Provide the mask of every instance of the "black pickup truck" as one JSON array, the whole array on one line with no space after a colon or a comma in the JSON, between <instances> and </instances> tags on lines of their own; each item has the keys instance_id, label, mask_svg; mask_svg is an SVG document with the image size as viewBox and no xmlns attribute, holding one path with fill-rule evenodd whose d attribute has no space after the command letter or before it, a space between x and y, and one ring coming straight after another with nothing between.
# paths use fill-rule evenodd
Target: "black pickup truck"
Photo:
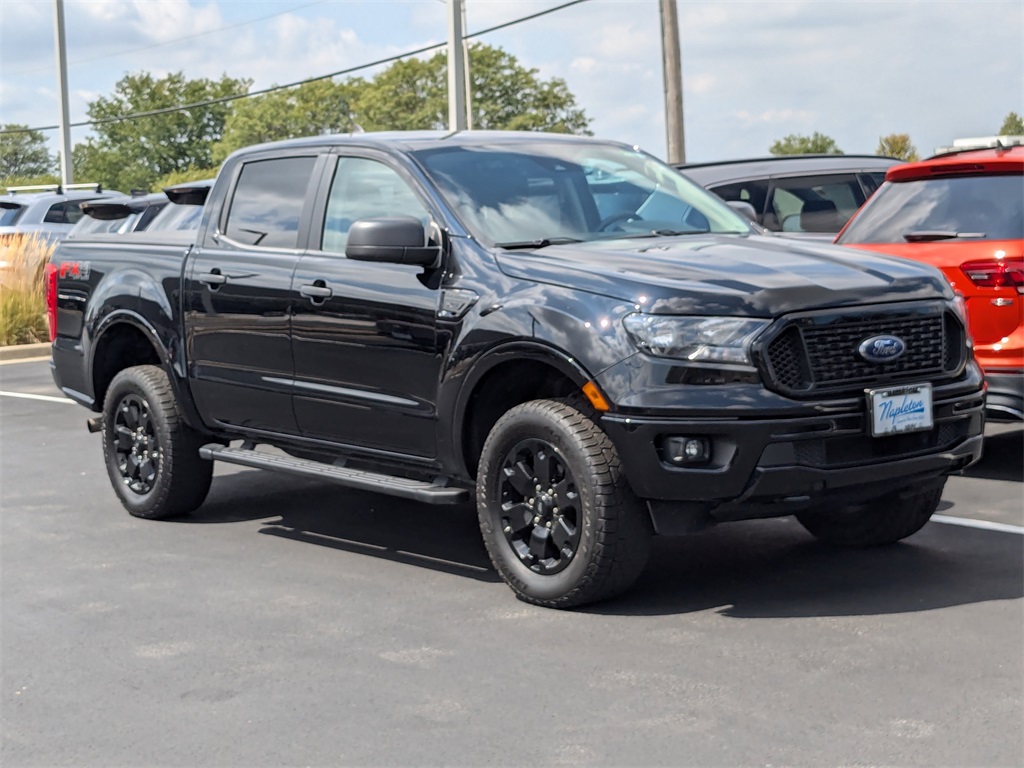
<instances>
[{"instance_id":1,"label":"black pickup truck","mask_svg":"<svg viewBox=\"0 0 1024 768\"><path fill-rule=\"evenodd\" d=\"M731 209L636 147L584 138L524 133L429 133L315 137L253 147L229 157L209 195L198 235L132 235L62 243L47 269L54 377L63 393L94 411L113 488L130 514L151 519L185 514L201 505L209 489L214 460L297 473L438 505L476 500L481 531L496 569L522 600L566 608L623 592L643 570L653 534L676 535L725 521L793 514L814 535L835 545L862 546L894 542L920 530L937 507L946 477L976 461L982 450L984 381L972 356L962 308L938 271L909 261L759 235Z\"/></svg>"}]
</instances>

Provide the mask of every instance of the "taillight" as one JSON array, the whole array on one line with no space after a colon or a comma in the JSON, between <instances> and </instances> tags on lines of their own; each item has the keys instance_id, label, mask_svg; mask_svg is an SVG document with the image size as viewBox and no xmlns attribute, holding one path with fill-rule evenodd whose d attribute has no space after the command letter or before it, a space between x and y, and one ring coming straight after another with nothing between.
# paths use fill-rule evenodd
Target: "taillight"
<instances>
[{"instance_id":1,"label":"taillight","mask_svg":"<svg viewBox=\"0 0 1024 768\"><path fill-rule=\"evenodd\" d=\"M1012 287L1024 292L1024 258L1005 258L1001 259L980 260L968 262L961 265L961 270L976 287Z\"/></svg>"},{"instance_id":2,"label":"taillight","mask_svg":"<svg viewBox=\"0 0 1024 768\"><path fill-rule=\"evenodd\" d=\"M47 263L45 267L44 279L45 283L46 312L48 324L50 341L53 342L57 334L57 296L58 270L56 266L51 263Z\"/></svg>"}]
</instances>

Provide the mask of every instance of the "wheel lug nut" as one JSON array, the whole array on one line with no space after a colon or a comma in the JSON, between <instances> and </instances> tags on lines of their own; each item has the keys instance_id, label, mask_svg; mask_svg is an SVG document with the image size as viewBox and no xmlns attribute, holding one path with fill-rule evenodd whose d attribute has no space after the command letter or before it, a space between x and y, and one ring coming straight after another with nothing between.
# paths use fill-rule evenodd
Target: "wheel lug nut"
<instances>
[{"instance_id":1,"label":"wheel lug nut","mask_svg":"<svg viewBox=\"0 0 1024 768\"><path fill-rule=\"evenodd\" d=\"M535 516L533 520L533 522L535 525L540 523L541 518L539 517L541 516Z\"/></svg>"},{"instance_id":2,"label":"wheel lug nut","mask_svg":"<svg viewBox=\"0 0 1024 768\"><path fill-rule=\"evenodd\" d=\"M505 526L503 530L505 534L509 534L513 531L512 530L511 526Z\"/></svg>"},{"instance_id":3,"label":"wheel lug nut","mask_svg":"<svg viewBox=\"0 0 1024 768\"><path fill-rule=\"evenodd\" d=\"M546 528L551 529L552 527L552 522L550 521L549 520L546 524Z\"/></svg>"}]
</instances>

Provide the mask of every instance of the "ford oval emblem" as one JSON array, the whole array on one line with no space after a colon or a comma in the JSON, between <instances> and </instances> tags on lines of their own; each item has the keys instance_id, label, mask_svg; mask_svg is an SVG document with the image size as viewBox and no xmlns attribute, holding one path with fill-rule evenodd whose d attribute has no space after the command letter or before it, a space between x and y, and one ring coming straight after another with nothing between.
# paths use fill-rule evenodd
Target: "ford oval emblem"
<instances>
[{"instance_id":1,"label":"ford oval emblem","mask_svg":"<svg viewBox=\"0 0 1024 768\"><path fill-rule=\"evenodd\" d=\"M873 363L884 363L896 360L906 352L906 343L898 337L890 335L881 335L867 339L860 344L858 351L862 358Z\"/></svg>"}]
</instances>

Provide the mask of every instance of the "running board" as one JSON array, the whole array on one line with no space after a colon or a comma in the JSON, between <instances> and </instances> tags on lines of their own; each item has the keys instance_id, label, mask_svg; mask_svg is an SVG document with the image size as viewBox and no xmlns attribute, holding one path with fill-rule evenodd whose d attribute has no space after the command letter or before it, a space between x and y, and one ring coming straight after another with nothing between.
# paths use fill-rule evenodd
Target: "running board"
<instances>
[{"instance_id":1,"label":"running board","mask_svg":"<svg viewBox=\"0 0 1024 768\"><path fill-rule=\"evenodd\" d=\"M234 448L215 443L202 446L199 451L201 458L256 468L287 472L293 474L333 481L348 487L400 497L431 504L455 504L468 501L469 492L463 488L446 485L447 478L438 478L433 483L354 469L294 457L268 454L244 447Z\"/></svg>"}]
</instances>

